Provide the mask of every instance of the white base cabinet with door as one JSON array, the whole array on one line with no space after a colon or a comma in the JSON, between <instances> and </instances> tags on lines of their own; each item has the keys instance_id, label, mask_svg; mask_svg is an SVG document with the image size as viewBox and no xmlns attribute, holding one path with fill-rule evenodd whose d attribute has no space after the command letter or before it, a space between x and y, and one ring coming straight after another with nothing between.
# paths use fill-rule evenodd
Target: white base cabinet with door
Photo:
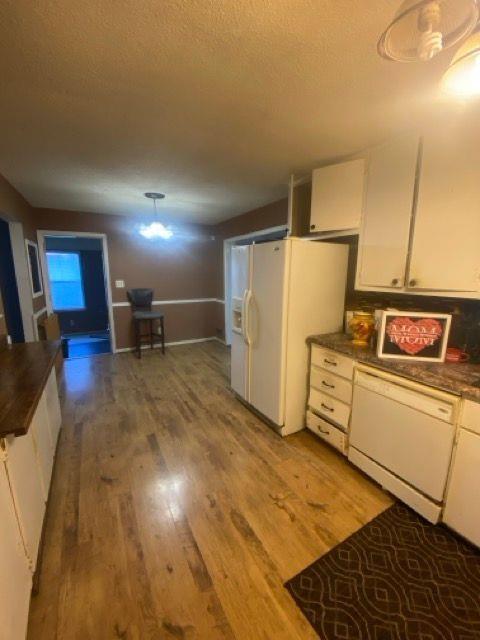
<instances>
[{"instance_id":1,"label":"white base cabinet with door","mask_svg":"<svg viewBox=\"0 0 480 640\"><path fill-rule=\"evenodd\" d=\"M9 481L4 463L0 463L0 525L1 529L0 550L0 640L23 640L26 634L30 596L32 584L32 576L23 543L11 494Z\"/></svg>"},{"instance_id":2,"label":"white base cabinet with door","mask_svg":"<svg viewBox=\"0 0 480 640\"><path fill-rule=\"evenodd\" d=\"M53 463L61 420L61 415L58 397L55 371L52 367L50 375L38 404L26 435L16 437L11 435L0 440L0 532L0 640L24 640L27 626L32 577L36 567L52 473Z\"/></svg>"},{"instance_id":3,"label":"white base cabinet with door","mask_svg":"<svg viewBox=\"0 0 480 640\"><path fill-rule=\"evenodd\" d=\"M480 409L480 405L469 401L464 401L461 423L451 473L443 517L444 523L479 547L480 545Z\"/></svg>"}]
</instances>

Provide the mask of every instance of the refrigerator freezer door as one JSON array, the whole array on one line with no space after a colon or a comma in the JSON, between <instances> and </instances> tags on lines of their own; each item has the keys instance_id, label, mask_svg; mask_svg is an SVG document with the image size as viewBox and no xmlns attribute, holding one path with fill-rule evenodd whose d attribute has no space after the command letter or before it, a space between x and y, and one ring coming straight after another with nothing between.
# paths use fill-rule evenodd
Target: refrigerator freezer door
<instances>
[{"instance_id":1,"label":"refrigerator freezer door","mask_svg":"<svg viewBox=\"0 0 480 640\"><path fill-rule=\"evenodd\" d=\"M250 246L240 246L238 247L233 247L231 254L231 292L232 298L243 299L245 290L249 288L249 262Z\"/></svg>"},{"instance_id":2,"label":"refrigerator freezer door","mask_svg":"<svg viewBox=\"0 0 480 640\"><path fill-rule=\"evenodd\" d=\"M250 283L250 247L246 246L232 247L231 260L231 266L232 284L231 288L232 298L232 327L231 350L231 387L238 395L248 401L249 397L248 372L249 364L249 350L246 338L246 301Z\"/></svg>"},{"instance_id":3,"label":"refrigerator freezer door","mask_svg":"<svg viewBox=\"0 0 480 640\"><path fill-rule=\"evenodd\" d=\"M248 346L245 342L243 337L240 333L232 332L231 345L231 387L239 396L248 401L249 400L248 387Z\"/></svg>"},{"instance_id":4,"label":"refrigerator freezer door","mask_svg":"<svg viewBox=\"0 0 480 640\"><path fill-rule=\"evenodd\" d=\"M289 242L277 241L252 246L252 297L249 306L249 325L248 332L251 340L250 351L250 403L266 417L279 426L284 424L284 402L286 315L285 311L286 295L286 283L287 253L290 249Z\"/></svg>"}]
</instances>

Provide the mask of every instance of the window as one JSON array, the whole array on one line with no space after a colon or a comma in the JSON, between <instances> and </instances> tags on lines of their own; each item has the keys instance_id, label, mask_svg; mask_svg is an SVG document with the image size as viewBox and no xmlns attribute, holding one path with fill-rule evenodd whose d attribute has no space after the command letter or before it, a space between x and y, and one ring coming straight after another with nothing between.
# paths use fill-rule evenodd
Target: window
<instances>
[{"instance_id":1,"label":"window","mask_svg":"<svg viewBox=\"0 0 480 640\"><path fill-rule=\"evenodd\" d=\"M77 310L81 310L85 309L85 305L80 257L78 253L54 252L47 252L47 261L48 267L53 309L56 311Z\"/></svg>"}]
</instances>

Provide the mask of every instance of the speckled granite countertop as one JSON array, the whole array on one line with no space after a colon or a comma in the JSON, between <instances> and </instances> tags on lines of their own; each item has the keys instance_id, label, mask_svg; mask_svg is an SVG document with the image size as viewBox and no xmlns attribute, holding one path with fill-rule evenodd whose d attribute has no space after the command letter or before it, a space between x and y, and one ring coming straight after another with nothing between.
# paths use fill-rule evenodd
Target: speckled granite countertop
<instances>
[{"instance_id":1,"label":"speckled granite countertop","mask_svg":"<svg viewBox=\"0 0 480 640\"><path fill-rule=\"evenodd\" d=\"M475 401L480 403L480 389L471 385L480 380L480 364L456 363L427 363L398 360L380 359L370 347L362 347L354 346L348 335L341 333L310 336L307 340L308 343L316 344L348 356L360 362L432 387Z\"/></svg>"}]
</instances>

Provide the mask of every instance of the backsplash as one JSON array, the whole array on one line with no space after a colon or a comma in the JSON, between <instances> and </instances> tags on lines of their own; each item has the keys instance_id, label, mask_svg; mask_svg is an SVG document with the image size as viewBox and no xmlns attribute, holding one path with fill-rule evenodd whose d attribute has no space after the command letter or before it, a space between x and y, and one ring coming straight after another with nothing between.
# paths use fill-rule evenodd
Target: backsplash
<instances>
[{"instance_id":1,"label":"backsplash","mask_svg":"<svg viewBox=\"0 0 480 640\"><path fill-rule=\"evenodd\" d=\"M391 308L402 310L440 312L452 314L452 324L449 341L449 345L461 348L469 352L472 362L480 362L480 300L426 296L380 292L355 291L355 276L357 253L357 238L349 238L350 252L345 306L347 310L363 309L368 310Z\"/></svg>"}]
</instances>

